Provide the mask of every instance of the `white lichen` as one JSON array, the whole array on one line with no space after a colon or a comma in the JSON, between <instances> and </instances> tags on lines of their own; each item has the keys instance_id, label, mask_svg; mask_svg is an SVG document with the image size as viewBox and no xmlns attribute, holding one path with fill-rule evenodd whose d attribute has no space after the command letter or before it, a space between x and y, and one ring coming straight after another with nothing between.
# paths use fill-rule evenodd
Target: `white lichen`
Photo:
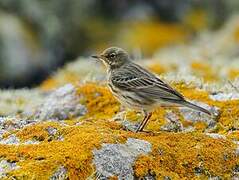
<instances>
[{"instance_id":1,"label":"white lichen","mask_svg":"<svg viewBox=\"0 0 239 180\"><path fill-rule=\"evenodd\" d=\"M86 114L87 110L85 106L80 104L79 101L79 97L77 96L75 87L71 84L64 85L66 86L61 87L53 92L46 98L44 103L40 106L36 113L35 118L41 120L63 120L81 116Z\"/></svg>"}]
</instances>

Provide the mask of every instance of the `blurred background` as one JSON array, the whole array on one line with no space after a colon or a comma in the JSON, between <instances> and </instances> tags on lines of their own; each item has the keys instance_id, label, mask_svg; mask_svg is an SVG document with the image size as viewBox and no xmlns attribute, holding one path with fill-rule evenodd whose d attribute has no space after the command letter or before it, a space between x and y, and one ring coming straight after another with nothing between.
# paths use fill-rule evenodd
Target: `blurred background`
<instances>
[{"instance_id":1,"label":"blurred background","mask_svg":"<svg viewBox=\"0 0 239 180\"><path fill-rule=\"evenodd\" d=\"M107 0L0 0L0 88L8 88L31 87L36 86L45 79L58 68L70 61L74 61L78 56L88 56L96 51L100 51L106 47L113 45L119 46L144 57L149 57L158 49L180 43L186 43L197 36L199 32L208 30L215 31L221 27L231 15L238 12L239 8L239 0L183 0L185 1L177 0Z\"/></svg>"}]
</instances>

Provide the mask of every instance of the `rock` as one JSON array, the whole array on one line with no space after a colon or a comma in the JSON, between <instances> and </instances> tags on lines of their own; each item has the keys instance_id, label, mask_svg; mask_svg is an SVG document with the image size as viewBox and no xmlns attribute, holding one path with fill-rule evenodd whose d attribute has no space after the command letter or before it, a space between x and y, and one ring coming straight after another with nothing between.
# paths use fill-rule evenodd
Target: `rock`
<instances>
[{"instance_id":1,"label":"rock","mask_svg":"<svg viewBox=\"0 0 239 180\"><path fill-rule=\"evenodd\" d=\"M238 100L239 98L239 93L219 93L217 94L208 96L213 100L216 101L221 101L234 100Z\"/></svg>"},{"instance_id":2,"label":"rock","mask_svg":"<svg viewBox=\"0 0 239 180\"><path fill-rule=\"evenodd\" d=\"M50 178L50 180L64 180L68 179L67 170L64 166L60 166L56 171Z\"/></svg>"},{"instance_id":3,"label":"rock","mask_svg":"<svg viewBox=\"0 0 239 180\"><path fill-rule=\"evenodd\" d=\"M40 142L41 141L33 140L28 140L23 143L25 145L30 145L31 143L31 145L35 144L39 144Z\"/></svg>"},{"instance_id":4,"label":"rock","mask_svg":"<svg viewBox=\"0 0 239 180\"><path fill-rule=\"evenodd\" d=\"M124 121L120 121L120 123L126 131L127 130L134 132L137 130L139 124L137 123L133 123L127 120L122 120Z\"/></svg>"},{"instance_id":5,"label":"rock","mask_svg":"<svg viewBox=\"0 0 239 180\"><path fill-rule=\"evenodd\" d=\"M186 107L180 107L179 109L185 120L191 121L195 122L200 121L206 122L210 128L214 127L216 123L213 118L202 112L196 111ZM208 110L217 116L219 112L218 112L217 108L213 107L210 107L209 105L199 102L193 101L194 104L204 108Z\"/></svg>"},{"instance_id":6,"label":"rock","mask_svg":"<svg viewBox=\"0 0 239 180\"><path fill-rule=\"evenodd\" d=\"M11 135L7 138L6 139L2 139L0 142L0 144L13 145L18 145L20 142L20 140L13 134Z\"/></svg>"},{"instance_id":7,"label":"rock","mask_svg":"<svg viewBox=\"0 0 239 180\"><path fill-rule=\"evenodd\" d=\"M103 177L108 178L113 176L117 176L120 179L126 179L130 180L130 179L134 180L134 174L132 166L137 156L151 152L151 145L149 142L142 140L132 138L128 138L128 139L125 144L103 144L101 149L93 151L94 157L94 158L93 162L96 167L97 173L101 174Z\"/></svg>"},{"instance_id":8,"label":"rock","mask_svg":"<svg viewBox=\"0 0 239 180\"><path fill-rule=\"evenodd\" d=\"M37 121L33 120L30 120L24 119L17 117L13 117L7 116L9 117L0 117L0 129L4 130L5 131L9 131L18 130L24 127L29 124L31 124Z\"/></svg>"},{"instance_id":9,"label":"rock","mask_svg":"<svg viewBox=\"0 0 239 180\"><path fill-rule=\"evenodd\" d=\"M205 134L215 139L224 139L225 141L226 137L225 136L220 134L214 133L207 133Z\"/></svg>"},{"instance_id":10,"label":"rock","mask_svg":"<svg viewBox=\"0 0 239 180\"><path fill-rule=\"evenodd\" d=\"M73 85L69 84L66 85L58 89L53 92L46 98L44 103L40 106L36 113L35 118L42 120L63 120L75 117L77 117L85 115L87 111L86 107L80 104L79 102L79 98L76 94L76 90Z\"/></svg>"},{"instance_id":11,"label":"rock","mask_svg":"<svg viewBox=\"0 0 239 180\"><path fill-rule=\"evenodd\" d=\"M57 140L63 141L64 139L62 135L60 134L59 133L57 129L52 127L49 127L45 130L48 132L49 136L49 137L48 141Z\"/></svg>"},{"instance_id":12,"label":"rock","mask_svg":"<svg viewBox=\"0 0 239 180\"><path fill-rule=\"evenodd\" d=\"M164 131L173 132L178 132L183 130L183 126L181 122L180 121L180 120L177 116L177 115L172 112L168 112L165 117L165 119L167 122L166 124L160 127L160 130Z\"/></svg>"},{"instance_id":13,"label":"rock","mask_svg":"<svg viewBox=\"0 0 239 180\"><path fill-rule=\"evenodd\" d=\"M0 163L0 178L6 178L6 173L10 171L15 170L20 167L15 164L17 163L12 163L5 160L1 160Z\"/></svg>"}]
</instances>

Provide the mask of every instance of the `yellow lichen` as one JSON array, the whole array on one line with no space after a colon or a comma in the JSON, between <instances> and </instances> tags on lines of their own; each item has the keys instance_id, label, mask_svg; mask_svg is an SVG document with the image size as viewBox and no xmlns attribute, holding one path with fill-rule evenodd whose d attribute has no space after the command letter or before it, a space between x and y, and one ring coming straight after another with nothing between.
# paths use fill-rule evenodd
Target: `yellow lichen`
<instances>
[{"instance_id":1,"label":"yellow lichen","mask_svg":"<svg viewBox=\"0 0 239 180\"><path fill-rule=\"evenodd\" d=\"M98 85L93 83L89 83L79 87L78 89L78 93L81 98L81 102L82 104L86 104L88 111L87 116L92 117L105 118L109 118L116 114L120 109L120 105L116 100L108 89L104 86Z\"/></svg>"},{"instance_id":2,"label":"yellow lichen","mask_svg":"<svg viewBox=\"0 0 239 180\"><path fill-rule=\"evenodd\" d=\"M26 126L23 130L16 133L17 137L18 137L23 141L31 140L44 141L48 141L50 137L48 131L47 133L47 129L50 127L53 128L60 129L61 126L56 122L45 122L47 123L42 122L42 123L31 126Z\"/></svg>"},{"instance_id":3,"label":"yellow lichen","mask_svg":"<svg viewBox=\"0 0 239 180\"><path fill-rule=\"evenodd\" d=\"M230 69L228 73L228 77L232 80L237 79L235 78L239 77L239 69Z\"/></svg>"},{"instance_id":4,"label":"yellow lichen","mask_svg":"<svg viewBox=\"0 0 239 180\"><path fill-rule=\"evenodd\" d=\"M182 26L175 24L168 24L160 22L152 21L150 22L136 22L132 24L128 25L130 24L124 25L127 27L127 31L124 32L126 33L121 33L121 41L128 47L139 47L144 53L148 54L152 54L156 50L163 47L174 44L179 43L185 42L187 38L188 33Z\"/></svg>"},{"instance_id":5,"label":"yellow lichen","mask_svg":"<svg viewBox=\"0 0 239 180\"><path fill-rule=\"evenodd\" d=\"M194 126L197 131L204 132L204 131L207 127L207 124L204 122L196 122L194 125Z\"/></svg>"},{"instance_id":6,"label":"yellow lichen","mask_svg":"<svg viewBox=\"0 0 239 180\"><path fill-rule=\"evenodd\" d=\"M91 166L92 156L92 150L95 148L99 148L102 143L114 143L115 141L120 142L125 139L125 135L118 137L118 135L120 126L119 126L113 122L96 121L98 122L86 122L80 126L64 126L58 127L58 130L64 138L64 141L51 140L50 142L46 141L41 141L40 144L15 146L15 145L10 146L6 145L0 145L1 157L11 161L15 161L21 168L11 172L10 175L14 177L30 179L34 178L39 179L45 179L49 178L60 165L67 167L69 178L72 179L80 177L84 179L90 175L93 171L93 167ZM32 138L32 135L28 135L28 133L35 133L34 136L41 137L46 137L45 130L49 125L43 125L40 123L19 131L17 135L25 139ZM54 123L50 125L54 127ZM113 132L115 128L115 135Z\"/></svg>"},{"instance_id":7,"label":"yellow lichen","mask_svg":"<svg viewBox=\"0 0 239 180\"><path fill-rule=\"evenodd\" d=\"M204 135L196 133L197 134L179 133L160 133L160 135L143 138L153 144L153 152L149 155L145 156L141 156L136 162L134 167L135 173L137 177L142 177L148 174L152 174L156 176L156 179L159 179L168 176L172 179L177 179L182 178L191 179L196 177L196 169L203 166L202 175L209 176L217 176L228 177L232 170L238 162L234 151L235 145L225 140L220 140L209 138Z\"/></svg>"},{"instance_id":8,"label":"yellow lichen","mask_svg":"<svg viewBox=\"0 0 239 180\"><path fill-rule=\"evenodd\" d=\"M239 42L239 27L238 25L235 29L234 36L236 41Z\"/></svg>"},{"instance_id":9,"label":"yellow lichen","mask_svg":"<svg viewBox=\"0 0 239 180\"><path fill-rule=\"evenodd\" d=\"M56 89L56 88L64 85L68 83L75 84L77 84L79 82L80 78L76 73L70 72L65 72L63 73L63 72L56 75L51 77L43 82L40 87L42 90L47 91Z\"/></svg>"},{"instance_id":10,"label":"yellow lichen","mask_svg":"<svg viewBox=\"0 0 239 180\"><path fill-rule=\"evenodd\" d=\"M166 67L159 64L152 64L147 68L150 70L155 73L160 74L164 73L168 70L167 69Z\"/></svg>"},{"instance_id":11,"label":"yellow lichen","mask_svg":"<svg viewBox=\"0 0 239 180\"><path fill-rule=\"evenodd\" d=\"M207 82L217 81L218 79L217 73L215 72L214 71L210 65L206 63L202 63L196 61L191 63L191 67L193 71L193 73L199 77L203 77L203 79Z\"/></svg>"}]
</instances>

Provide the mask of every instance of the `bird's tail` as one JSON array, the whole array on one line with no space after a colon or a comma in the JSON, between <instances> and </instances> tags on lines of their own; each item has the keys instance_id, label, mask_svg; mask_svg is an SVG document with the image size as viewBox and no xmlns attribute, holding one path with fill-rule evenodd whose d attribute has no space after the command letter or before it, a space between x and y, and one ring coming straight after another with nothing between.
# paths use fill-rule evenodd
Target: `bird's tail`
<instances>
[{"instance_id":1,"label":"bird's tail","mask_svg":"<svg viewBox=\"0 0 239 180\"><path fill-rule=\"evenodd\" d=\"M185 101L181 103L183 105L187 107L195 110L198 111L202 112L210 116L212 115L212 113L204 108L203 108L192 103L187 101Z\"/></svg>"}]
</instances>

